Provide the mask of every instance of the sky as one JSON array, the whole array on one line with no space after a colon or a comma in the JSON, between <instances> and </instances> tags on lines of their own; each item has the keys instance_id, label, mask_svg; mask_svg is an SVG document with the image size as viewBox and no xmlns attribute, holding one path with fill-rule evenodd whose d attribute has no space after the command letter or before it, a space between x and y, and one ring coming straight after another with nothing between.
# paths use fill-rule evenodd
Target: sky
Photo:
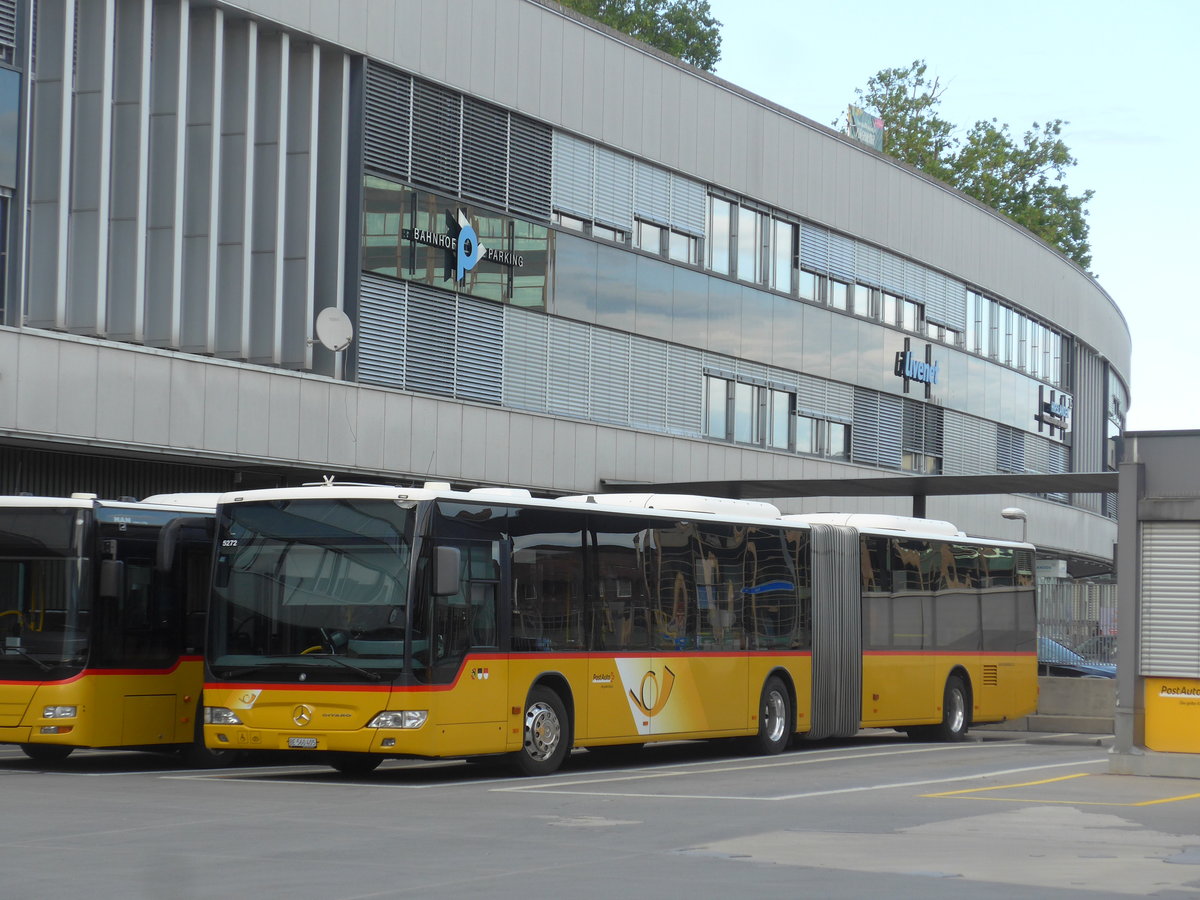
<instances>
[{"instance_id":1,"label":"sky","mask_svg":"<svg viewBox=\"0 0 1200 900\"><path fill-rule=\"evenodd\" d=\"M1063 138L1079 163L1067 175L1070 193L1096 192L1088 205L1093 274L1124 314L1132 335L1131 403L1126 430L1200 429L1200 379L1190 367L1200 333L1200 278L1191 270L1198 260L1197 176L1200 172L1200 99L1192 97L1195 45L1200 35L1200 3L1195 0L1144 0L1135 4L1096 0L1009 0L1005 3L932 3L914 6L869 0L843 4L800 0L708 0L713 14L722 24L721 58L716 75L825 125L843 119L846 107L874 73L922 59L946 89L938 115L956 125L961 137L976 120L996 118L1020 136L1035 123L1064 119Z\"/></svg>"}]
</instances>

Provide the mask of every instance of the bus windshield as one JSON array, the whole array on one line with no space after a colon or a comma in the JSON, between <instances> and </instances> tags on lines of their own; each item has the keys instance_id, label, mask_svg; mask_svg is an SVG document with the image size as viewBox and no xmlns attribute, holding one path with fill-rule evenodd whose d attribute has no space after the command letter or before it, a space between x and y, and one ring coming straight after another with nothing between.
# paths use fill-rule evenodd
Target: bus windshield
<instances>
[{"instance_id":1,"label":"bus windshield","mask_svg":"<svg viewBox=\"0 0 1200 900\"><path fill-rule=\"evenodd\" d=\"M50 672L54 678L66 677L83 666L88 654L87 635L91 606L88 593L81 588L89 582L90 565L77 536L82 533L88 511L75 508L19 507L4 509L0 533L0 680L44 680Z\"/></svg>"},{"instance_id":2,"label":"bus windshield","mask_svg":"<svg viewBox=\"0 0 1200 900\"><path fill-rule=\"evenodd\" d=\"M344 681L349 677L372 681L395 678L403 664L413 520L412 504L388 500L300 499L231 504L224 509L220 526L210 627L209 660L216 678L240 679L247 676L280 681Z\"/></svg>"}]
</instances>

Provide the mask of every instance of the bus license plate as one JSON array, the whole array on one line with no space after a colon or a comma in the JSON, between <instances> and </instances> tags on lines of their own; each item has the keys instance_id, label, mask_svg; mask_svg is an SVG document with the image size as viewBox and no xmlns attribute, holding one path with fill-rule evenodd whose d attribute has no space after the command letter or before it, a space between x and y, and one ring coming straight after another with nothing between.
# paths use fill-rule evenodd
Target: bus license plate
<instances>
[{"instance_id":1,"label":"bus license plate","mask_svg":"<svg viewBox=\"0 0 1200 900\"><path fill-rule=\"evenodd\" d=\"M288 747L294 749L315 749L318 745L318 740L314 737L290 737L288 740Z\"/></svg>"}]
</instances>

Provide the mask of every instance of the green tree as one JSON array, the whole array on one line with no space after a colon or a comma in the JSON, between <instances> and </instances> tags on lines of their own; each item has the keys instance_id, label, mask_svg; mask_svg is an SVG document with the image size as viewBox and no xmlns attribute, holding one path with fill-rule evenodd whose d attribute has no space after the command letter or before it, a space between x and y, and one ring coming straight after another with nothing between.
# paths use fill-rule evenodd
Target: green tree
<instances>
[{"instance_id":1,"label":"green tree","mask_svg":"<svg viewBox=\"0 0 1200 900\"><path fill-rule=\"evenodd\" d=\"M945 182L951 182L953 153L956 143L953 137L954 126L937 115L936 109L945 90L937 78L930 80L926 77L927 67L924 61L917 60L907 67L882 70L868 80L866 90L855 89L859 107L876 110L885 123L883 151Z\"/></svg>"},{"instance_id":2,"label":"green tree","mask_svg":"<svg viewBox=\"0 0 1200 900\"><path fill-rule=\"evenodd\" d=\"M713 71L720 58L720 23L712 15L708 0L561 0L563 5L707 71Z\"/></svg>"},{"instance_id":3,"label":"green tree","mask_svg":"<svg viewBox=\"0 0 1200 900\"><path fill-rule=\"evenodd\" d=\"M1061 138L1062 119L1041 125L1034 123L1018 142L1010 133L1008 125L992 121L977 121L968 133L953 163L952 185L1012 218L1087 270L1091 263L1085 205L1095 193L1090 189L1077 196L1071 195L1063 182L1067 171L1077 162Z\"/></svg>"},{"instance_id":4,"label":"green tree","mask_svg":"<svg viewBox=\"0 0 1200 900\"><path fill-rule=\"evenodd\" d=\"M1078 163L1061 137L1063 120L1034 125L1017 140L1005 124L980 119L961 139L955 136L955 126L937 114L944 91L937 78L929 79L925 62L919 59L906 67L884 69L868 80L867 89L855 90L859 105L873 110L885 122L884 151L956 188L1010 217L1087 270L1091 262L1086 206L1094 191L1072 196L1064 182L1066 172Z\"/></svg>"}]
</instances>

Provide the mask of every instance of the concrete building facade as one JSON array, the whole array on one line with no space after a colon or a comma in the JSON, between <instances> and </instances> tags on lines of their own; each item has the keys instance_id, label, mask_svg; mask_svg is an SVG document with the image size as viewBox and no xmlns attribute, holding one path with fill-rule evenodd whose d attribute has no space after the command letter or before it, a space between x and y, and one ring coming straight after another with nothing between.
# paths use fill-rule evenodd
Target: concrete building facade
<instances>
[{"instance_id":1,"label":"concrete building facade","mask_svg":"<svg viewBox=\"0 0 1200 900\"><path fill-rule=\"evenodd\" d=\"M1092 472L1116 467L1110 450L1128 405L1130 334L1117 305L1091 277L1028 232L960 193L817 123L542 0L472 0L458 4L394 0L191 2L187 0L0 0L0 122L0 204L3 322L0 332L0 490L135 492L297 482L315 474L516 486L548 494L596 491L602 480L813 479L893 475ZM977 534L1016 537L998 510L1014 504L1028 508L1029 539L1087 572L1111 561L1116 509L1110 494L931 498L928 513ZM779 499L784 511L910 511L899 500ZM322 314L336 333L347 320L355 335L348 348L314 330Z\"/></svg>"}]
</instances>

